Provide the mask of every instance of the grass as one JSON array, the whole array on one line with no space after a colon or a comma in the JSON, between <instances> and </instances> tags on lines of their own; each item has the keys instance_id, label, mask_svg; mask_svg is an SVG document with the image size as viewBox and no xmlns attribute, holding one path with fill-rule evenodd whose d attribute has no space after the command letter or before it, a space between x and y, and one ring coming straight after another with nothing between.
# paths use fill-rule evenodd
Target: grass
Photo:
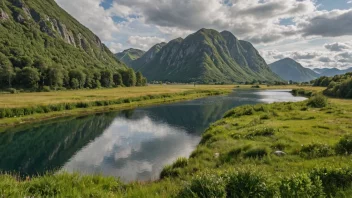
<instances>
[{"instance_id":1,"label":"grass","mask_svg":"<svg viewBox=\"0 0 352 198\"><path fill-rule=\"evenodd\" d=\"M64 91L45 93L32 93L10 94L0 94L1 102L6 105L0 107L0 127L2 131L6 128L11 126L41 121L61 117L73 116L108 111L127 109L155 104L166 103L184 100L188 100L213 95L228 93L232 90L233 86L196 86L181 85L177 86L154 86L146 87L124 88L111 89L93 90ZM72 94L76 98L75 100L72 100Z\"/></svg>"},{"instance_id":2,"label":"grass","mask_svg":"<svg viewBox=\"0 0 352 198\"><path fill-rule=\"evenodd\" d=\"M103 197L254 197L258 195L265 197L352 197L352 170L351 166L352 140L352 100L329 99L323 107L310 106L308 101L293 103L260 104L252 106L243 106L228 111L222 119L214 123L204 134L200 143L189 159L181 158L174 163L164 168L161 180L154 182L124 184L115 179L98 176L82 176L78 174L50 174L40 177L21 180L14 176L4 174L0 176L0 195L7 197L13 196L18 197ZM285 155L275 155L276 151L281 151Z\"/></svg>"}]
</instances>

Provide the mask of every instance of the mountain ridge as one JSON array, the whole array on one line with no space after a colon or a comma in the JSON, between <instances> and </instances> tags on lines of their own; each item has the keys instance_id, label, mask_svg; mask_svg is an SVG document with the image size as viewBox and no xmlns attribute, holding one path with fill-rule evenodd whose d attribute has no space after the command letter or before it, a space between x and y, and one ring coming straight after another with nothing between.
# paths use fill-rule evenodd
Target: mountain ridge
<instances>
[{"instance_id":1,"label":"mountain ridge","mask_svg":"<svg viewBox=\"0 0 352 198\"><path fill-rule=\"evenodd\" d=\"M231 32L227 31L219 32L215 30L204 28L184 38L179 38L172 40L166 44L162 45L159 51L154 50L153 47L139 59L132 61L131 65L136 71L140 71L150 80L161 81L184 82L219 83L250 82L259 80L271 82L278 81L282 81L277 75L272 72L269 67L256 49L248 42L238 40ZM152 52L153 56L147 60L148 52Z\"/></svg>"},{"instance_id":2,"label":"mountain ridge","mask_svg":"<svg viewBox=\"0 0 352 198\"><path fill-rule=\"evenodd\" d=\"M279 60L271 64L269 64L269 66L273 72L280 76L282 78L288 81L301 82L308 82L317 78L319 78L319 74L318 74L312 70L309 69L302 66L301 64L290 58L286 58Z\"/></svg>"}]
</instances>

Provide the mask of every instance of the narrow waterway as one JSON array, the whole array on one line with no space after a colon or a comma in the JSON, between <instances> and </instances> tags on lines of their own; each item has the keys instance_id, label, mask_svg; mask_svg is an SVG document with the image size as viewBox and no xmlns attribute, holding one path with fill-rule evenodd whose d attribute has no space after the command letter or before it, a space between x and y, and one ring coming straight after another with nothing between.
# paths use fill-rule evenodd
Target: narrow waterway
<instances>
[{"instance_id":1,"label":"narrow waterway","mask_svg":"<svg viewBox=\"0 0 352 198\"><path fill-rule=\"evenodd\" d=\"M217 96L194 100L118 112L100 114L76 118L69 118L12 129L0 135L0 171L20 173L24 175L34 175L41 174L47 171L58 171L79 172L85 174L99 174L117 177L124 181L142 181L158 179L160 172L165 165L171 163L179 157L188 157L200 141L201 135L211 123L221 118L225 112L234 107L249 104L297 101L306 100L302 97L295 97L287 90L238 90L226 96Z\"/></svg>"}]
</instances>

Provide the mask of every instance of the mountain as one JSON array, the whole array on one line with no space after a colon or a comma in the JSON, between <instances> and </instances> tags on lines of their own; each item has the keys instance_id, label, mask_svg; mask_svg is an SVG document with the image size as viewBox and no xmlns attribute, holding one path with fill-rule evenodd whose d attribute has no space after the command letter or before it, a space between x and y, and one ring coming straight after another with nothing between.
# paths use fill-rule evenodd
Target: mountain
<instances>
[{"instance_id":1,"label":"mountain","mask_svg":"<svg viewBox=\"0 0 352 198\"><path fill-rule=\"evenodd\" d=\"M341 75L345 74L349 72L352 72L352 67L344 70L342 70L335 68L317 68L313 70L319 74L321 75L319 76L324 76L331 77L337 75Z\"/></svg>"},{"instance_id":2,"label":"mountain","mask_svg":"<svg viewBox=\"0 0 352 198\"><path fill-rule=\"evenodd\" d=\"M125 50L122 52L115 54L115 55L119 60L123 62L127 65L130 66L132 61L133 61L141 57L145 54L145 51L144 51L137 49L130 48L130 49Z\"/></svg>"},{"instance_id":3,"label":"mountain","mask_svg":"<svg viewBox=\"0 0 352 198\"><path fill-rule=\"evenodd\" d=\"M319 77L319 74L318 74L312 70L309 69L304 67L299 63L290 58L286 58L281 60L280 60L269 65L272 71L287 81L291 80L295 82L308 82L315 79Z\"/></svg>"},{"instance_id":4,"label":"mountain","mask_svg":"<svg viewBox=\"0 0 352 198\"><path fill-rule=\"evenodd\" d=\"M130 66L134 69L138 71L139 70L152 60L156 55L156 54L167 44L163 42L155 45L141 56L140 58L136 60L131 62L129 66Z\"/></svg>"},{"instance_id":5,"label":"mountain","mask_svg":"<svg viewBox=\"0 0 352 198\"><path fill-rule=\"evenodd\" d=\"M162 81L181 82L219 83L222 82L226 83L241 82L252 82L253 80L268 81L283 81L275 74L274 74L255 48L248 42L238 40L232 33L225 31L220 33L215 30L207 29L202 29L184 39L180 38L175 39L166 44L165 43L154 46L139 59L132 62L132 66L135 70L140 71L150 80Z\"/></svg>"},{"instance_id":6,"label":"mountain","mask_svg":"<svg viewBox=\"0 0 352 198\"><path fill-rule=\"evenodd\" d=\"M126 65L116 59L114 55L101 41L95 34L81 24L58 6L54 0L2 0L0 3L0 66L0 73L4 74L6 70L6 77L0 74L0 85L6 81L13 81L11 85L21 87L29 85L27 81L33 80L33 85L38 84L37 80L39 75L43 85L52 85L55 80L67 87L71 82L68 72L74 69L78 71L84 72L85 78L92 77L91 81L95 83L100 80L100 71L106 70L115 71L119 69L125 69ZM35 78L22 79L26 74L31 74ZM10 86L12 82L7 82Z\"/></svg>"}]
</instances>

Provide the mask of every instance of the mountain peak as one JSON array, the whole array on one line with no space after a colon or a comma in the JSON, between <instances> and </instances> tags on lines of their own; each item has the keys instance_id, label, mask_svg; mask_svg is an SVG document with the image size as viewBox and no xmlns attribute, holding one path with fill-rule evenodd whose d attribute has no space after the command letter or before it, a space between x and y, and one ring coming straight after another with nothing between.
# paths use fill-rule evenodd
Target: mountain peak
<instances>
[{"instance_id":1,"label":"mountain peak","mask_svg":"<svg viewBox=\"0 0 352 198\"><path fill-rule=\"evenodd\" d=\"M302 66L301 64L294 60L290 58L284 58L269 65L273 72L280 76L282 78L288 81L291 80L295 82L307 82L315 79L319 77L319 74L318 74L312 70L309 69Z\"/></svg>"}]
</instances>

